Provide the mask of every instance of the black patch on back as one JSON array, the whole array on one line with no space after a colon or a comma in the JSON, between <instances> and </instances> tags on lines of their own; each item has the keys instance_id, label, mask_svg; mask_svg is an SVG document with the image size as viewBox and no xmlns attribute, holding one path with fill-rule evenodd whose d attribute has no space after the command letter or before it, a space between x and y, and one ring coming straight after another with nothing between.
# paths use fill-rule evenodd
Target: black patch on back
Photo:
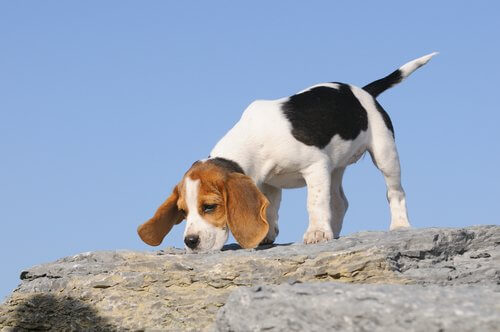
<instances>
[{"instance_id":1,"label":"black patch on back","mask_svg":"<svg viewBox=\"0 0 500 332\"><path fill-rule=\"evenodd\" d=\"M383 118L384 122L386 126L392 133L393 138L395 137L393 125L391 120L388 114L378 102L376 99L375 102L376 108Z\"/></svg>"},{"instance_id":2,"label":"black patch on back","mask_svg":"<svg viewBox=\"0 0 500 332\"><path fill-rule=\"evenodd\" d=\"M344 140L353 140L359 135L361 131L366 131L368 126L367 113L348 85L340 83L335 83L340 86L337 88L323 86L316 87L304 92L291 96L282 106L282 110L287 119L292 123L292 135L299 141L307 145L323 148L329 143L333 136L337 134Z\"/></svg>"},{"instance_id":3,"label":"black patch on back","mask_svg":"<svg viewBox=\"0 0 500 332\"><path fill-rule=\"evenodd\" d=\"M240 165L236 162L232 160L227 159L218 157L214 158L212 158L207 160L208 163L211 163L228 171L229 172L233 172L245 174L243 170Z\"/></svg>"},{"instance_id":4,"label":"black patch on back","mask_svg":"<svg viewBox=\"0 0 500 332\"><path fill-rule=\"evenodd\" d=\"M393 86L399 83L403 80L402 72L398 69L387 76L381 79L375 81L363 87L363 89L369 93L374 97L376 97L383 92Z\"/></svg>"}]
</instances>

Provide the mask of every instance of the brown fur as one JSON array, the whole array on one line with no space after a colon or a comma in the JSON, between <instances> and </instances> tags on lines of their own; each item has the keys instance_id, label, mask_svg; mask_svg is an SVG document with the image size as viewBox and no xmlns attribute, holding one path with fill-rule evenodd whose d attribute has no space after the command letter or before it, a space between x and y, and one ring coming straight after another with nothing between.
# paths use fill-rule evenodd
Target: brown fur
<instances>
[{"instance_id":1,"label":"brown fur","mask_svg":"<svg viewBox=\"0 0 500 332\"><path fill-rule=\"evenodd\" d=\"M257 188L249 177L239 173L232 173L229 177L226 187L227 191L226 201L227 221L230 229L238 243L244 248L255 248L264 238L268 232L269 226L266 217L266 210L269 203L265 197Z\"/></svg>"},{"instance_id":2,"label":"brown fur","mask_svg":"<svg viewBox=\"0 0 500 332\"><path fill-rule=\"evenodd\" d=\"M252 248L257 246L267 234L269 227L266 218L266 209L269 203L265 197L258 189L250 178L243 174L229 171L213 163L207 162L196 162L184 176L183 180L174 188L174 192L158 210L153 218L139 227L138 232L142 240L151 245L159 245L173 225L182 221L189 212L185 200L185 192L184 181L187 176L193 180L200 180L198 199L198 212L206 221L219 228L229 227L235 238L243 248ZM204 213L203 204L211 205L216 203L216 207L212 212Z\"/></svg>"},{"instance_id":3,"label":"brown fur","mask_svg":"<svg viewBox=\"0 0 500 332\"><path fill-rule=\"evenodd\" d=\"M177 185L170 196L157 210L153 217L139 227L137 231L142 240L146 243L152 246L158 246L174 225L180 223L184 218L184 213L177 208L177 203L179 195Z\"/></svg>"}]
</instances>

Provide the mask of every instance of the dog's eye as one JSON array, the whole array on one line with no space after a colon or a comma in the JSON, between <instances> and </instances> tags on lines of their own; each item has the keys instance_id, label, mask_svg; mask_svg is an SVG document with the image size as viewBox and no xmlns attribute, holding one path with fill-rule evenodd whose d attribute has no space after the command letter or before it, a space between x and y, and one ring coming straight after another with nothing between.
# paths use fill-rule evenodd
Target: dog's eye
<instances>
[{"instance_id":1,"label":"dog's eye","mask_svg":"<svg viewBox=\"0 0 500 332\"><path fill-rule=\"evenodd\" d=\"M183 209L179 209L179 210L182 214L185 218L187 215L185 210Z\"/></svg>"},{"instance_id":2,"label":"dog's eye","mask_svg":"<svg viewBox=\"0 0 500 332\"><path fill-rule=\"evenodd\" d=\"M218 204L203 204L202 209L204 213L210 213L214 211L216 209L217 205Z\"/></svg>"}]
</instances>

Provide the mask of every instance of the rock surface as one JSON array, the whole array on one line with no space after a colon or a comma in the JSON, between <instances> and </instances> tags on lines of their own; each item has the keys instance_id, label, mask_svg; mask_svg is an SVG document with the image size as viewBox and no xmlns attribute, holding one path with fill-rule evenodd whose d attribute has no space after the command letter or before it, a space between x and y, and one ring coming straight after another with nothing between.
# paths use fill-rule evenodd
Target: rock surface
<instances>
[{"instance_id":1,"label":"rock surface","mask_svg":"<svg viewBox=\"0 0 500 332\"><path fill-rule=\"evenodd\" d=\"M310 245L294 244L238 251L236 246L228 246L224 252L190 255L179 249L151 252L114 251L85 253L59 260L53 263L36 266L21 273L21 284L0 308L0 331L19 330L91 330L95 331L136 330L171 330L196 331L213 329L217 312L226 302L231 292L244 286L289 284L294 286L264 287L268 292L296 292L294 287L312 287L310 299L316 297L317 286L298 283L332 282L396 284L368 290L374 294L396 293L395 299L404 300L413 290L421 294L417 299L423 303L432 294L424 292L434 289L457 294L475 292L471 287L476 288L481 297L468 300L457 295L457 310L468 311L469 306L459 301L477 301L481 305L496 301L500 285L500 226L477 226L461 229L428 228L386 232L363 232L344 237L325 244ZM238 296L245 297L244 293L235 293L219 316L217 328L231 330L226 313L239 303ZM338 289L345 294L371 285L342 285L337 283ZM355 312L343 311L347 320L363 319ZM407 326L422 307L414 306ZM367 301L385 303L389 303L390 296ZM428 311L442 303L431 300ZM353 325L352 331L362 331L361 325ZM475 312L471 319L482 318L487 319ZM498 304L491 307L500 316ZM333 317L336 312L324 310ZM497 317L495 326L500 326L500 321Z\"/></svg>"},{"instance_id":2,"label":"rock surface","mask_svg":"<svg viewBox=\"0 0 500 332\"><path fill-rule=\"evenodd\" d=\"M462 286L451 287L411 285L382 285L370 284L358 285L327 282L289 285L265 286L256 286L249 288L240 288L230 295L225 305L218 313L216 323L216 331L225 331L362 331L480 331L484 332L500 330L500 293L492 286Z\"/></svg>"}]
</instances>

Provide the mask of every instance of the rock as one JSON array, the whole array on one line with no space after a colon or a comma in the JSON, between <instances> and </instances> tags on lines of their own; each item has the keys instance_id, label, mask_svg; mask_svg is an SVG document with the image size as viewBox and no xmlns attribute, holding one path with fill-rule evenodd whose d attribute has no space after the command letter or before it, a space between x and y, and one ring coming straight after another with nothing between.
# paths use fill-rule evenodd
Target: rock
<instances>
[{"instance_id":1,"label":"rock","mask_svg":"<svg viewBox=\"0 0 500 332\"><path fill-rule=\"evenodd\" d=\"M225 306L218 312L215 331L225 332L234 331L362 331L484 331L500 331L500 291L492 285L443 287L437 286L405 285L347 284L327 282L289 285L263 286L247 288L239 288L230 295Z\"/></svg>"},{"instance_id":2,"label":"rock","mask_svg":"<svg viewBox=\"0 0 500 332\"><path fill-rule=\"evenodd\" d=\"M61 259L53 263L33 267L21 273L21 283L0 308L0 331L17 330L94 330L98 331L155 330L172 330L195 331L212 330L218 310L224 306L230 293L238 289L237 297L243 286L290 284L294 286L283 285L283 292L303 286L299 283L336 282L364 284L393 284L391 290L402 288L400 302L411 291L422 293L419 302L429 298L424 291L432 288L446 292L459 292L474 286L485 302L494 301L500 284L500 226L476 226L462 229L429 228L386 232L361 232L323 244L312 245L292 244L263 247L251 250L243 250L234 245L226 246L225 251L203 254L185 254L184 250L171 248L155 252L110 251L85 253ZM349 292L357 287L370 287L370 285L352 285L351 288L338 288L343 292ZM357 319L356 310L344 319ZM429 301L429 310L438 306L435 301ZM231 303L221 313L231 310ZM232 296L232 303L239 303ZM500 310L497 304L492 310Z\"/></svg>"}]
</instances>

